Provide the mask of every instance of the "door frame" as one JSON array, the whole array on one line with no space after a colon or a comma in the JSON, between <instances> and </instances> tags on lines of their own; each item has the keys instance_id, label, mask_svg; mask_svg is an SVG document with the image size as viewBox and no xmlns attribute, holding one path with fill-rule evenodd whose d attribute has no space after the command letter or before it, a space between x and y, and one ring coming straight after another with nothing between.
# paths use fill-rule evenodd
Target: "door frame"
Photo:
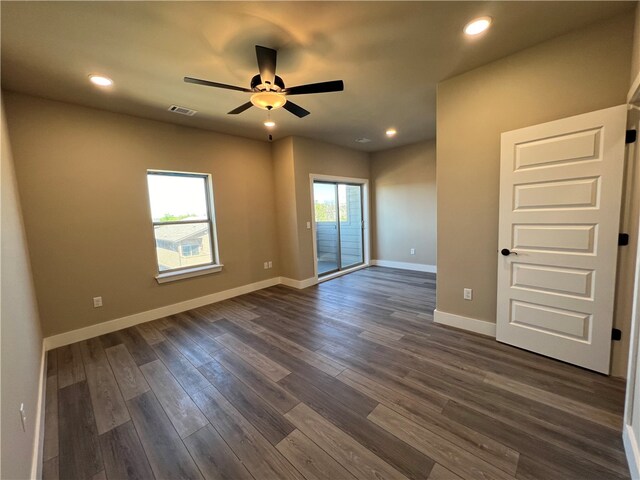
<instances>
[{"instance_id":1,"label":"door frame","mask_svg":"<svg viewBox=\"0 0 640 480\"><path fill-rule=\"evenodd\" d=\"M640 360L640 245L636 253L634 285L630 331L630 336L626 382L625 404L622 435L624 447L632 479L640 477L640 448L638 444L640 439L636 438L633 428L634 419L640 412L634 411L635 398L640 392L640 385L637 385L638 367ZM629 110L640 110L640 74L638 74L627 96ZM640 159L640 150L637 142L627 145L627 161L636 162ZM640 235L640 227L637 232L629 232L630 235ZM636 123L640 124L640 119L627 127L633 128Z\"/></svg>"},{"instance_id":2,"label":"door frame","mask_svg":"<svg viewBox=\"0 0 640 480\"><path fill-rule=\"evenodd\" d=\"M311 227L313 251L314 277L318 283L320 283L370 266L370 217L369 180L361 178L336 176L310 173L309 177L310 193L311 223ZM315 217L314 190L314 181L325 182L355 184L362 186L362 204L364 228L363 229L363 263L347 269L337 271L319 278L318 273L317 229Z\"/></svg>"}]
</instances>

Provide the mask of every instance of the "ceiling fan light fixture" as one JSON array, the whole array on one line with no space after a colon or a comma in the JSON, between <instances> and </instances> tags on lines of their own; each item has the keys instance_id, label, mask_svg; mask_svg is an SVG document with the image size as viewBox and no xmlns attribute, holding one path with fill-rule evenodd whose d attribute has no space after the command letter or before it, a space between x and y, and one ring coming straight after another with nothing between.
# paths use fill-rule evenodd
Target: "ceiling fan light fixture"
<instances>
[{"instance_id":1,"label":"ceiling fan light fixture","mask_svg":"<svg viewBox=\"0 0 640 480\"><path fill-rule=\"evenodd\" d=\"M492 22L492 18L488 16L484 16L475 19L468 23L464 28L464 33L470 36L474 36L484 32L489 28Z\"/></svg>"},{"instance_id":2,"label":"ceiling fan light fixture","mask_svg":"<svg viewBox=\"0 0 640 480\"><path fill-rule=\"evenodd\" d=\"M253 95L250 99L251 103L255 106L264 110L272 110L280 108L284 106L287 101L284 95L272 92L260 92Z\"/></svg>"},{"instance_id":3,"label":"ceiling fan light fixture","mask_svg":"<svg viewBox=\"0 0 640 480\"><path fill-rule=\"evenodd\" d=\"M396 135L397 131L395 128L388 128L385 133L387 137L392 137Z\"/></svg>"}]
</instances>

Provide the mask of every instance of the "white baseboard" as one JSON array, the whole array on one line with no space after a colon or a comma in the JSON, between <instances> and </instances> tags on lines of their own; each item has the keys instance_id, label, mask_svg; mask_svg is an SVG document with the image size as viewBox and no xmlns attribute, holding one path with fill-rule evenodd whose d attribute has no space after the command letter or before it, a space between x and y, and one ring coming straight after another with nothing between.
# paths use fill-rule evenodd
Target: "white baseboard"
<instances>
[{"instance_id":1,"label":"white baseboard","mask_svg":"<svg viewBox=\"0 0 640 480\"><path fill-rule=\"evenodd\" d=\"M269 279L223 291L177 303L123 317L45 338L44 343L46 351L52 349L112 332L139 324L196 308L283 283L279 276Z\"/></svg>"},{"instance_id":2,"label":"white baseboard","mask_svg":"<svg viewBox=\"0 0 640 480\"><path fill-rule=\"evenodd\" d=\"M437 310L434 311L434 323L438 323L485 335L495 338L496 334L496 324L489 322L469 317L462 316Z\"/></svg>"},{"instance_id":3,"label":"white baseboard","mask_svg":"<svg viewBox=\"0 0 640 480\"><path fill-rule=\"evenodd\" d=\"M308 278L304 280L296 280L285 277L280 277L280 283L287 286L299 289L303 289L318 283L318 280L314 277Z\"/></svg>"},{"instance_id":4,"label":"white baseboard","mask_svg":"<svg viewBox=\"0 0 640 480\"><path fill-rule=\"evenodd\" d=\"M640 455L636 438L632 428L630 425L625 425L623 429L623 442L631 478L634 480L640 479L640 473L639 469Z\"/></svg>"},{"instance_id":5,"label":"white baseboard","mask_svg":"<svg viewBox=\"0 0 640 480\"><path fill-rule=\"evenodd\" d=\"M34 429L34 440L32 456L31 471L31 479L42 479L42 464L44 440L44 426L46 383L46 352L43 340L42 345L39 385L36 407L36 411L34 415L35 422Z\"/></svg>"},{"instance_id":6,"label":"white baseboard","mask_svg":"<svg viewBox=\"0 0 640 480\"><path fill-rule=\"evenodd\" d=\"M437 269L436 265L431 265L414 263L383 260L378 259L376 260L371 260L371 264L383 267L395 268L400 269L409 270L432 273L437 273Z\"/></svg>"},{"instance_id":7,"label":"white baseboard","mask_svg":"<svg viewBox=\"0 0 640 480\"><path fill-rule=\"evenodd\" d=\"M44 350L49 350L91 338L164 317L228 299L241 295L273 286L281 284L300 289L306 288L317 283L317 278L310 278L303 280L295 280L284 277L276 277L269 279L223 291L146 311L138 313L71 331L44 338Z\"/></svg>"}]
</instances>

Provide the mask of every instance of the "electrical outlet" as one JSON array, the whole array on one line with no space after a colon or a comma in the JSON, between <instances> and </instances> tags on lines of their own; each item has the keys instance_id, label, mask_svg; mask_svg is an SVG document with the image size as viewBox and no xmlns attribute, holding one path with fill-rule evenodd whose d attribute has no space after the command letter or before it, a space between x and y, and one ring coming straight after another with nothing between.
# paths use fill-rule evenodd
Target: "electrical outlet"
<instances>
[{"instance_id":1,"label":"electrical outlet","mask_svg":"<svg viewBox=\"0 0 640 480\"><path fill-rule=\"evenodd\" d=\"M26 432L26 421L27 419L24 404L22 403L21 402L19 411L23 432Z\"/></svg>"},{"instance_id":2,"label":"electrical outlet","mask_svg":"<svg viewBox=\"0 0 640 480\"><path fill-rule=\"evenodd\" d=\"M410 251L410 255L415 255L415 248L411 248Z\"/></svg>"},{"instance_id":3,"label":"electrical outlet","mask_svg":"<svg viewBox=\"0 0 640 480\"><path fill-rule=\"evenodd\" d=\"M97 296L99 297L93 297L93 304L94 308L98 308L103 306L103 301L101 296Z\"/></svg>"},{"instance_id":4,"label":"electrical outlet","mask_svg":"<svg viewBox=\"0 0 640 480\"><path fill-rule=\"evenodd\" d=\"M473 292L474 291L470 288L464 288L463 292L463 296L465 300L472 300Z\"/></svg>"},{"instance_id":5,"label":"electrical outlet","mask_svg":"<svg viewBox=\"0 0 640 480\"><path fill-rule=\"evenodd\" d=\"M268 263L269 262L264 262L264 269L268 269L269 268Z\"/></svg>"},{"instance_id":6,"label":"electrical outlet","mask_svg":"<svg viewBox=\"0 0 640 480\"><path fill-rule=\"evenodd\" d=\"M268 268L271 269L272 267L272 261L269 261L268 264Z\"/></svg>"}]
</instances>

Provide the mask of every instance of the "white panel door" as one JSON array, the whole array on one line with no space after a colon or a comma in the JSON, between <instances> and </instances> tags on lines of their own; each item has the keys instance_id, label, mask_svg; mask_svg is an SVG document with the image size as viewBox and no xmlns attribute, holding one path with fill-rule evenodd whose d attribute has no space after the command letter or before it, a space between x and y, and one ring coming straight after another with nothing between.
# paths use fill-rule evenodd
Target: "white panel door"
<instances>
[{"instance_id":1,"label":"white panel door","mask_svg":"<svg viewBox=\"0 0 640 480\"><path fill-rule=\"evenodd\" d=\"M609 370L618 237L623 172L626 105L616 107L503 133L501 139L501 163L497 319L497 340L606 374Z\"/></svg>"}]
</instances>

